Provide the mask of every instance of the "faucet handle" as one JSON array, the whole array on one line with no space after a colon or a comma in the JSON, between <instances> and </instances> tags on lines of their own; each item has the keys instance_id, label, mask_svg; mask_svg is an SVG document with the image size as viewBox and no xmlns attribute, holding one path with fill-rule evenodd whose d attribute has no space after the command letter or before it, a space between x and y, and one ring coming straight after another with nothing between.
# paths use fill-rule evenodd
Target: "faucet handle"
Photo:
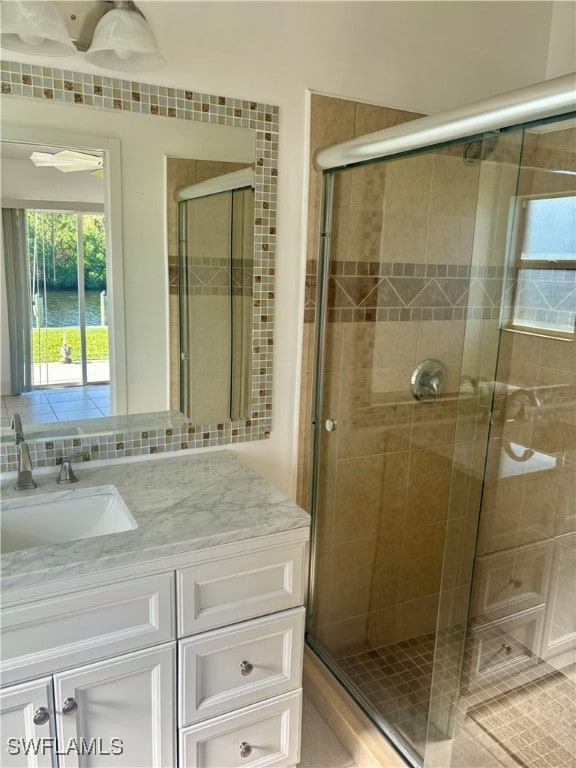
<instances>
[{"instance_id":1,"label":"faucet handle","mask_svg":"<svg viewBox=\"0 0 576 768\"><path fill-rule=\"evenodd\" d=\"M16 412L13 412L11 422L11 427L15 432L15 439L17 443L22 442L24 439L22 423L20 414Z\"/></svg>"},{"instance_id":2,"label":"faucet handle","mask_svg":"<svg viewBox=\"0 0 576 768\"><path fill-rule=\"evenodd\" d=\"M78 480L72 468L71 463L74 459L82 457L83 458L90 458L90 454L85 452L80 452L66 457L62 457L60 473L56 480L57 484L72 484L78 482Z\"/></svg>"}]
</instances>

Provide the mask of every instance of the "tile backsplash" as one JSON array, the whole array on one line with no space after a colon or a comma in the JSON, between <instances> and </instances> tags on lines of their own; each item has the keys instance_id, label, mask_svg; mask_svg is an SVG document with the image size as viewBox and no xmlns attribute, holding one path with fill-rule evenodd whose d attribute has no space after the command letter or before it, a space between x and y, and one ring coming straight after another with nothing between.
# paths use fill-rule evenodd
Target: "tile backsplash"
<instances>
[{"instance_id":1,"label":"tile backsplash","mask_svg":"<svg viewBox=\"0 0 576 768\"><path fill-rule=\"evenodd\" d=\"M33 467L47 467L59 465L63 456L85 453L84 461L105 460L162 454L189 449L231 444L242 441L240 433L230 422L203 426L189 424L180 414L141 414L137 416L115 417L99 420L99 424L117 423L117 428L101 434L70 434L81 430L88 432L94 429L94 420L45 425L47 432L45 438L27 440ZM16 446L14 442L3 442L0 446L0 472L17 471ZM70 431L65 437L50 436L50 430ZM269 433L263 433L261 437L266 438ZM77 461L83 461L80 456Z\"/></svg>"}]
</instances>

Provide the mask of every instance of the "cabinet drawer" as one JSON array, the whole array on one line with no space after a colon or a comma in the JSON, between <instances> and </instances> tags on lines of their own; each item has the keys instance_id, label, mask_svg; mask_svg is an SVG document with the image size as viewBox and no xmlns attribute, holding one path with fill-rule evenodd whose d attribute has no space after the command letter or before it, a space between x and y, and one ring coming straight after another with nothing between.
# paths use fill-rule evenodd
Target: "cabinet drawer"
<instances>
[{"instance_id":1,"label":"cabinet drawer","mask_svg":"<svg viewBox=\"0 0 576 768\"><path fill-rule=\"evenodd\" d=\"M471 632L467 669L469 684L489 682L538 663L541 648L544 614L544 606L522 612L508 618L493 622Z\"/></svg>"},{"instance_id":2,"label":"cabinet drawer","mask_svg":"<svg viewBox=\"0 0 576 768\"><path fill-rule=\"evenodd\" d=\"M221 716L206 723L180 730L180 750L181 768L243 768L247 766L265 766L269 768L282 768L296 765L299 761L300 722L301 717L301 690L239 711L232 715Z\"/></svg>"},{"instance_id":3,"label":"cabinet drawer","mask_svg":"<svg viewBox=\"0 0 576 768\"><path fill-rule=\"evenodd\" d=\"M166 573L101 588L93 589L4 609L1 633L2 645L2 680L4 684L18 680L29 679L81 664L174 639L173 574Z\"/></svg>"},{"instance_id":4,"label":"cabinet drawer","mask_svg":"<svg viewBox=\"0 0 576 768\"><path fill-rule=\"evenodd\" d=\"M491 620L539 605L546 602L550 577L553 550L552 541L539 544L516 548L505 552L479 557L476 564L473 610L473 616Z\"/></svg>"},{"instance_id":5,"label":"cabinet drawer","mask_svg":"<svg viewBox=\"0 0 576 768\"><path fill-rule=\"evenodd\" d=\"M192 637L179 643L179 664L181 683L181 691L179 721L181 725L188 725L299 688L301 683L305 608L298 608L280 614Z\"/></svg>"},{"instance_id":6,"label":"cabinet drawer","mask_svg":"<svg viewBox=\"0 0 576 768\"><path fill-rule=\"evenodd\" d=\"M305 543L254 552L177 571L178 611L178 633L180 637L294 607L303 604Z\"/></svg>"}]
</instances>

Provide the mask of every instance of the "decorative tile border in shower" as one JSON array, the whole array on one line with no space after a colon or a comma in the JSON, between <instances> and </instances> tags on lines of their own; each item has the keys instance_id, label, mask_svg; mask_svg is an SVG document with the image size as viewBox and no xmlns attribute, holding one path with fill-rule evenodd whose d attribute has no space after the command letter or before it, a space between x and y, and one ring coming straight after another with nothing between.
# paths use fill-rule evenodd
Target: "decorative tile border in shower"
<instances>
[{"instance_id":1,"label":"decorative tile border in shower","mask_svg":"<svg viewBox=\"0 0 576 768\"><path fill-rule=\"evenodd\" d=\"M0 60L0 91L4 97L26 98L65 103L83 108L93 108L139 113L148 115L253 129L256 135L254 226L254 298L252 364L252 394L250 419L198 428L191 447L209 446L258 439L269 434L271 426L271 399L274 299L279 112L278 106L252 101L107 77L10 61ZM174 275L170 269L169 279L172 286ZM0 453L3 458L4 446L0 446Z\"/></svg>"},{"instance_id":2,"label":"decorative tile border in shower","mask_svg":"<svg viewBox=\"0 0 576 768\"><path fill-rule=\"evenodd\" d=\"M385 263L370 261L348 262L338 261L331 264L329 292L330 291L328 318L330 322L413 321L476 319L498 319L500 315L500 301L504 271L502 267L440 264ZM315 261L310 260L307 267L305 322L314 322L317 278Z\"/></svg>"},{"instance_id":3,"label":"decorative tile border in shower","mask_svg":"<svg viewBox=\"0 0 576 768\"><path fill-rule=\"evenodd\" d=\"M189 295L230 295L231 281L231 271L232 273L232 294L237 295L252 295L252 280L254 269L254 259L246 259L212 258L206 257L191 260L187 262L187 286ZM179 288L179 271L177 266L170 266L170 293L178 296Z\"/></svg>"}]
</instances>

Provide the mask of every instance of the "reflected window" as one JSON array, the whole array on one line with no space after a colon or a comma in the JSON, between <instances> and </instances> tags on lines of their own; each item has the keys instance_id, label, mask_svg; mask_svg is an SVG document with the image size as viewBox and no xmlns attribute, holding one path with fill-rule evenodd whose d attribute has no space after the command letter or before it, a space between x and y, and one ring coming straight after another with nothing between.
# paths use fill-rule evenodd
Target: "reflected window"
<instances>
[{"instance_id":1,"label":"reflected window","mask_svg":"<svg viewBox=\"0 0 576 768\"><path fill-rule=\"evenodd\" d=\"M514 296L512 322L514 327L525 330L544 330L564 334L574 334L576 314L576 195L572 193L555 196L520 198L517 205L518 227L518 244L516 261L517 277Z\"/></svg>"}]
</instances>

